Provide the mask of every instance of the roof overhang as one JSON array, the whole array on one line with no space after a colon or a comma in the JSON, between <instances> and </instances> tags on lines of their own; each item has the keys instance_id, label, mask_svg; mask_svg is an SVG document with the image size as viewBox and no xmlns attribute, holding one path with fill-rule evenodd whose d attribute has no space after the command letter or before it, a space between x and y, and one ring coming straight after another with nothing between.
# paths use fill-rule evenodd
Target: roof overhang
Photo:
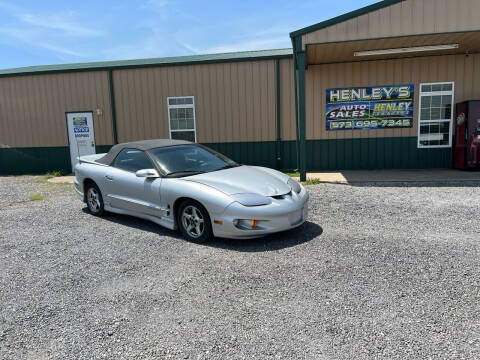
<instances>
[{"instance_id":1,"label":"roof overhang","mask_svg":"<svg viewBox=\"0 0 480 360\"><path fill-rule=\"evenodd\" d=\"M371 39L327 43L309 44L306 45L307 60L307 65L312 65L345 62L349 62L403 58L425 56L460 54L468 54L480 52L480 31L471 31L467 32L462 32L418 35Z\"/></svg>"},{"instance_id":2,"label":"roof overhang","mask_svg":"<svg viewBox=\"0 0 480 360\"><path fill-rule=\"evenodd\" d=\"M290 37L293 38L334 25L348 20L383 8L384 8L406 0L384 0L364 7L350 12L327 20L292 32L290 33Z\"/></svg>"}]
</instances>

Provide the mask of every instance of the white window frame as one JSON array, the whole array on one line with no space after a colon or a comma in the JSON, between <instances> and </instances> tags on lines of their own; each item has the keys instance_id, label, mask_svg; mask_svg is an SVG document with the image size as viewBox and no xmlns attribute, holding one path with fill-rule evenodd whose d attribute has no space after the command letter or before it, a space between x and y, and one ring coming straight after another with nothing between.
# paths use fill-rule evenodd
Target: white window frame
<instances>
[{"instance_id":1,"label":"white window frame","mask_svg":"<svg viewBox=\"0 0 480 360\"><path fill-rule=\"evenodd\" d=\"M172 132L179 132L192 131L194 132L194 136L195 142L197 142L196 127L195 101L194 96L177 96L175 97L167 97L167 106L168 118L169 134L169 138L172 139ZM193 110L193 129L184 129L172 130L171 127L170 108L192 108ZM191 98L192 100L192 104L174 105L170 105L170 99L181 99L187 98Z\"/></svg>"},{"instance_id":2,"label":"white window frame","mask_svg":"<svg viewBox=\"0 0 480 360\"><path fill-rule=\"evenodd\" d=\"M417 143L417 148L452 148L453 126L453 120L455 104L454 100L455 88L455 82L451 81L446 81L444 82L424 83L420 83L419 93L418 110L418 120ZM426 96L445 95L452 95L452 106L450 120L446 119L440 120L421 120L421 101L422 95ZM448 145L422 145L420 142L420 134L421 124L427 122L449 122L449 141ZM448 91L438 91L422 92L423 85L437 85L439 84L452 84L452 90Z\"/></svg>"}]
</instances>

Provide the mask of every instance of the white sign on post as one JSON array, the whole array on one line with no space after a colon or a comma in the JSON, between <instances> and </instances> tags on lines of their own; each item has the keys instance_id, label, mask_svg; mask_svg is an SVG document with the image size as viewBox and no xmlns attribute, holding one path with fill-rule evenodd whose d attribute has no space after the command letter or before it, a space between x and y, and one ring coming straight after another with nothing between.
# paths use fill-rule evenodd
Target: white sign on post
<instances>
[{"instance_id":1,"label":"white sign on post","mask_svg":"<svg viewBox=\"0 0 480 360\"><path fill-rule=\"evenodd\" d=\"M70 150L72 170L73 171L78 161L77 158L80 156L90 155L96 153L95 146L95 141L93 121L93 112L80 112L78 113L66 113L67 121Z\"/></svg>"}]
</instances>

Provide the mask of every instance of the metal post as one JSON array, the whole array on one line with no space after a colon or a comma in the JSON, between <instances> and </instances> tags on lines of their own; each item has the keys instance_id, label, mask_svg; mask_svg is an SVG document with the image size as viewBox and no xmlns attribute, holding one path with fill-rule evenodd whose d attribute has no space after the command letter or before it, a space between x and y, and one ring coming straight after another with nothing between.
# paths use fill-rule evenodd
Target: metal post
<instances>
[{"instance_id":1,"label":"metal post","mask_svg":"<svg viewBox=\"0 0 480 360\"><path fill-rule=\"evenodd\" d=\"M298 88L297 79L297 67L296 44L296 39L292 37L293 57L293 70L294 86L295 118L296 140L295 146L296 148L296 170L298 170L300 166L300 159L299 138L299 132L298 109L298 101L297 86Z\"/></svg>"},{"instance_id":2,"label":"metal post","mask_svg":"<svg viewBox=\"0 0 480 360\"><path fill-rule=\"evenodd\" d=\"M281 119L280 96L281 96L280 89L280 59L276 59L276 126L277 130L276 145L276 165L277 169L280 169L282 165L281 162L282 158L281 157Z\"/></svg>"},{"instance_id":3,"label":"metal post","mask_svg":"<svg viewBox=\"0 0 480 360\"><path fill-rule=\"evenodd\" d=\"M300 181L306 181L306 112L305 105L306 107L305 96L305 81L306 59L306 55L305 51L301 51L297 53L298 55L298 76L299 97L298 101L299 105L299 117L300 157Z\"/></svg>"}]
</instances>

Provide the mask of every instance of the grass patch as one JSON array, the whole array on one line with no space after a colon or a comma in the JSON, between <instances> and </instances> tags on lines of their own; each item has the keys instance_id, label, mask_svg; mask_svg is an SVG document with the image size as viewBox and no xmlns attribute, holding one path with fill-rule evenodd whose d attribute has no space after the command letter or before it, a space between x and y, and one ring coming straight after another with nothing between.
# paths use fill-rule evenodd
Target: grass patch
<instances>
[{"instance_id":1,"label":"grass patch","mask_svg":"<svg viewBox=\"0 0 480 360\"><path fill-rule=\"evenodd\" d=\"M309 179L302 183L305 185L315 185L320 183L321 181L319 179L315 178L313 179Z\"/></svg>"},{"instance_id":2,"label":"grass patch","mask_svg":"<svg viewBox=\"0 0 480 360\"><path fill-rule=\"evenodd\" d=\"M30 195L29 198L30 201L42 201L46 199L39 193L35 193L35 194Z\"/></svg>"},{"instance_id":3,"label":"grass patch","mask_svg":"<svg viewBox=\"0 0 480 360\"><path fill-rule=\"evenodd\" d=\"M55 171L48 172L44 175L37 177L35 181L38 183L46 183L47 181L48 180L57 177L66 175L67 173L63 171L59 170L55 170Z\"/></svg>"},{"instance_id":4,"label":"grass patch","mask_svg":"<svg viewBox=\"0 0 480 360\"><path fill-rule=\"evenodd\" d=\"M61 176L64 176L65 174L64 172L60 170L56 170L56 171L49 172L44 175L44 178L48 180L49 179Z\"/></svg>"},{"instance_id":5,"label":"grass patch","mask_svg":"<svg viewBox=\"0 0 480 360\"><path fill-rule=\"evenodd\" d=\"M292 177L300 177L300 173L298 172L284 172L287 176Z\"/></svg>"}]
</instances>

